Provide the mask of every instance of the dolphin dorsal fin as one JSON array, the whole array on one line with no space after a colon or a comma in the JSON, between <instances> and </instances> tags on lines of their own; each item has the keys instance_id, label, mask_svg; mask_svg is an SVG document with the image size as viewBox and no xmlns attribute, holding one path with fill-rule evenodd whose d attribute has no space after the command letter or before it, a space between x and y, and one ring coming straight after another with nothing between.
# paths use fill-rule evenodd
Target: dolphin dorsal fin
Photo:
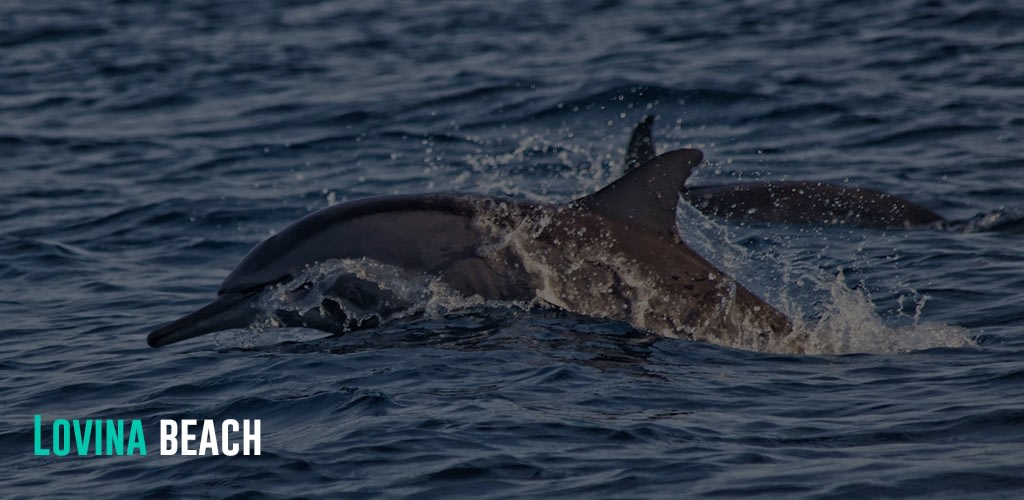
<instances>
[{"instance_id":1,"label":"dolphin dorsal fin","mask_svg":"<svg viewBox=\"0 0 1024 500\"><path fill-rule=\"evenodd\" d=\"M653 141L652 131L654 116L649 114L635 128L630 139L624 160L624 166L626 171L630 171L651 160L656 157L656 152Z\"/></svg>"},{"instance_id":2,"label":"dolphin dorsal fin","mask_svg":"<svg viewBox=\"0 0 1024 500\"><path fill-rule=\"evenodd\" d=\"M591 195L575 200L572 205L604 215L632 227L638 227L659 233L669 238L678 238L675 214L680 193L693 168L703 160L702 151L691 149L680 149L660 155L629 171L621 178Z\"/></svg>"}]
</instances>

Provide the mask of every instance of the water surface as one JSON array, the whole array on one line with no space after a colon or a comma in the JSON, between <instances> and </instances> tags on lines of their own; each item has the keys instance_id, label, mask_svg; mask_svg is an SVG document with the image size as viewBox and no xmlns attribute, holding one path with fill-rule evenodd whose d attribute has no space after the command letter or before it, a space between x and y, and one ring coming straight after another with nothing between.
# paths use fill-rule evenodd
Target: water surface
<instances>
[{"instance_id":1,"label":"water surface","mask_svg":"<svg viewBox=\"0 0 1024 500\"><path fill-rule=\"evenodd\" d=\"M791 497L1017 497L1024 488L1024 360L1023 176L1024 10L1014 2L898 0L870 5L841 2L500 2L220 2L11 2L0 5L0 259L0 443L2 496L360 497ZM587 194L618 177L628 132L645 114L655 114L658 148L699 147L708 159L693 183L762 179L820 180L885 190L967 223L950 230L888 231L839 228L739 226L680 210L680 226L687 241L760 293L813 321L831 321L829 342L815 356L759 353L651 336L621 323L487 303L335 338L310 330L225 332L157 350L146 347L144 334L208 301L227 273L255 243L316 208L373 194L464 191L556 202ZM145 457L34 457L32 415L58 418L143 419L152 451ZM261 418L263 434L261 457L166 457L155 454L159 418Z\"/></svg>"}]
</instances>

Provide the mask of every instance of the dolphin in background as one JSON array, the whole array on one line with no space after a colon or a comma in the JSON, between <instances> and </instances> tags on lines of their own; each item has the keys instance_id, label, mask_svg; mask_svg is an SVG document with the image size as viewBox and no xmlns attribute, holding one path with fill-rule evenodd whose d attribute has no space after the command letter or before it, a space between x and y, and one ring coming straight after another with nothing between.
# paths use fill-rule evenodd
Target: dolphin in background
<instances>
[{"instance_id":1,"label":"dolphin in background","mask_svg":"<svg viewBox=\"0 0 1024 500\"><path fill-rule=\"evenodd\" d=\"M897 229L918 227L945 222L944 218L929 209L899 197L871 189L845 186L820 181L761 181L685 187L681 196L690 204L707 215L739 221L818 225L846 225L855 227ZM656 155L652 136L653 116L647 116L634 130L626 152L625 163L627 171L640 165Z\"/></svg>"},{"instance_id":2,"label":"dolphin in background","mask_svg":"<svg viewBox=\"0 0 1024 500\"><path fill-rule=\"evenodd\" d=\"M595 193L564 204L546 204L469 194L432 194L383 196L351 201L314 212L257 245L225 279L212 303L147 335L149 346L163 346L215 331L262 325L310 327L334 333L375 326L404 315L411 302L391 285L360 274L359 269L368 263L400 271L409 280L426 278L460 296L552 306L580 314L623 321L641 329L669 337L685 338L745 349L802 352L800 337L786 316L692 250L681 240L675 216L685 181L704 157L699 150L683 149L653 156L653 145L626 175ZM267 297L275 297L280 307L267 307ZM341 273L319 272L340 264ZM352 270L341 264L357 262Z\"/></svg>"}]
</instances>

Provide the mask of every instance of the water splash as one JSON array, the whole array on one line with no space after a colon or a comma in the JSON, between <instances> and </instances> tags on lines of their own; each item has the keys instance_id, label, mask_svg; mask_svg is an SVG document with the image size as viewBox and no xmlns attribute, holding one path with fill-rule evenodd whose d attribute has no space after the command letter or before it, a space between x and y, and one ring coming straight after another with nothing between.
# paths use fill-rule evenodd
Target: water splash
<instances>
[{"instance_id":1,"label":"water splash","mask_svg":"<svg viewBox=\"0 0 1024 500\"><path fill-rule=\"evenodd\" d=\"M829 299L820 312L817 319L800 325L808 331L807 353L814 354L871 353L898 353L943 347L952 348L972 347L976 344L970 339L968 330L958 326L927 322L921 322L921 314L928 296L922 296L916 301L912 324L901 326L887 326L876 312L877 308L863 287L848 287L841 270L828 285Z\"/></svg>"},{"instance_id":2,"label":"water splash","mask_svg":"<svg viewBox=\"0 0 1024 500\"><path fill-rule=\"evenodd\" d=\"M573 140L575 133L572 129L564 127L547 133L524 133L513 134L516 143L512 150L501 154L468 154L462 159L470 168L472 175L465 172L455 178L455 186L473 191L511 196L537 201L560 202L567 198L591 193L616 179L624 151L621 147L607 146L606 151L595 151L593 146ZM473 185L466 185L471 178ZM572 186L568 191L564 190L566 186Z\"/></svg>"},{"instance_id":3,"label":"water splash","mask_svg":"<svg viewBox=\"0 0 1024 500\"><path fill-rule=\"evenodd\" d=\"M728 226L719 224L683 203L677 219L685 241L716 265L787 314L794 321L794 328L802 339L802 352L808 354L897 353L943 347L958 348L975 346L968 330L957 326L921 321L928 298L902 282L889 284L899 288L896 297L898 308L888 320L903 324L890 325L878 312L878 308L864 285L851 287L847 282L844 270L840 268L833 275L820 265L824 256L834 242L827 231L820 228L800 227L772 232L770 236L755 236L745 239L754 249L749 249L734 243L736 238ZM821 242L817 254L808 254L807 248L790 243L802 237L812 237ZM904 309L913 303L913 313L908 315Z\"/></svg>"},{"instance_id":4,"label":"water splash","mask_svg":"<svg viewBox=\"0 0 1024 500\"><path fill-rule=\"evenodd\" d=\"M397 321L424 318L441 319L451 312L474 306L484 302L478 297L466 297L451 288L438 278L378 262L367 258L354 259L332 259L309 267L294 279L276 286L263 296L257 305L264 319L248 330L235 336L239 346L246 347L270 344L287 340L303 341L311 338L309 327L339 335L357 329L370 328Z\"/></svg>"}]
</instances>

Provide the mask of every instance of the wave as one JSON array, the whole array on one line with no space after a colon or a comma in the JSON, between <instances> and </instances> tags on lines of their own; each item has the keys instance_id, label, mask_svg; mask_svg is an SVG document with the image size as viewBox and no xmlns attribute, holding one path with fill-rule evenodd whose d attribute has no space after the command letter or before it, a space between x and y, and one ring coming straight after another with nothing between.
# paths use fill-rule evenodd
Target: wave
<instances>
[{"instance_id":1,"label":"wave","mask_svg":"<svg viewBox=\"0 0 1024 500\"><path fill-rule=\"evenodd\" d=\"M999 232L1017 234L1024 234L1024 205L1015 207L1007 207L976 215L968 219L951 221L944 223L940 227L948 230L967 233L982 232Z\"/></svg>"}]
</instances>

